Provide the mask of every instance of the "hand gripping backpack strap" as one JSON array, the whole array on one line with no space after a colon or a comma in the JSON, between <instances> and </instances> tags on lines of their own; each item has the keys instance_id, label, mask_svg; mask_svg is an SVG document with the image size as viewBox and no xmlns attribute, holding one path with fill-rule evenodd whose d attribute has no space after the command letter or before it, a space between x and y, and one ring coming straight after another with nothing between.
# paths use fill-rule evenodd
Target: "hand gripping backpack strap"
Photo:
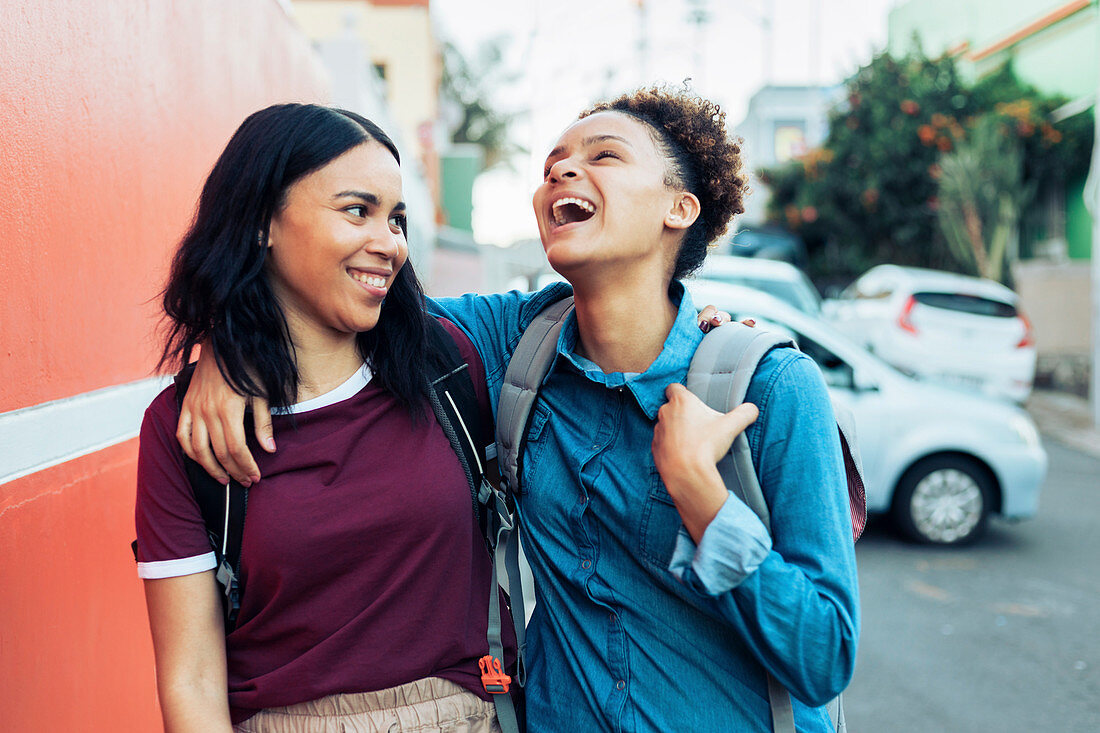
<instances>
[{"instance_id":1,"label":"hand gripping backpack strap","mask_svg":"<svg viewBox=\"0 0 1100 733\"><path fill-rule=\"evenodd\" d=\"M754 329L739 323L730 323L712 331L703 339L690 364L686 386L713 409L726 412L743 403L752 377L761 359L772 349L778 347L798 347L789 339L762 329ZM724 483L756 513L770 533L770 514L751 460L751 454L746 435L742 433L735 439L730 451L717 466ZM866 504L862 466L855 438L854 422L850 412L834 403L845 467L854 540L858 539L866 523ZM777 733L794 733L795 727L789 691L767 672L768 688L773 730ZM837 732L845 729L842 698L837 696Z\"/></svg>"},{"instance_id":2,"label":"hand gripping backpack strap","mask_svg":"<svg viewBox=\"0 0 1100 733\"><path fill-rule=\"evenodd\" d=\"M772 349L781 346L795 346L791 340L763 329L754 329L739 323L730 323L711 331L702 341L690 363L686 387L713 409L726 412L743 403L751 380L761 359ZM719 463L718 468L726 486L756 513L770 533L770 514L755 472L746 435L742 433L735 438L730 451ZM766 673L773 731L777 733L795 733L795 728L792 705L789 693L770 673Z\"/></svg>"},{"instance_id":3,"label":"hand gripping backpack strap","mask_svg":"<svg viewBox=\"0 0 1100 733\"><path fill-rule=\"evenodd\" d=\"M232 630L235 626L240 607L240 599L243 589L240 580L240 558L249 489L234 481L224 486L208 474L202 466L185 455L184 462L189 482L201 512L217 565L216 578L223 590L226 630ZM194 370L194 364L189 364L175 378L177 408L182 409L182 404Z\"/></svg>"},{"instance_id":4,"label":"hand gripping backpack strap","mask_svg":"<svg viewBox=\"0 0 1100 733\"><path fill-rule=\"evenodd\" d=\"M773 332L749 327L739 323L729 323L711 331L701 342L690 364L686 382L686 387L714 410L726 412L743 403L751 380L761 359L771 349L782 346L794 346L792 341ZM734 441L730 451L719 463L718 468L727 488L732 491L755 512L770 532L770 514L756 475L746 434L741 432Z\"/></svg>"}]
</instances>

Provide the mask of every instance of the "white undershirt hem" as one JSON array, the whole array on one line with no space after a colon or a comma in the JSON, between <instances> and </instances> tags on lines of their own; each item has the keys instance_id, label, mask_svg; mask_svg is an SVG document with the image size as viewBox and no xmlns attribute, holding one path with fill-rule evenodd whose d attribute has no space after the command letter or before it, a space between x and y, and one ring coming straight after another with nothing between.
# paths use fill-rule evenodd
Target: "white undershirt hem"
<instances>
[{"instance_id":1,"label":"white undershirt hem","mask_svg":"<svg viewBox=\"0 0 1100 733\"><path fill-rule=\"evenodd\" d=\"M354 396L368 385L373 374L367 365L363 363L363 366L341 385L326 393L302 402L297 403L284 408L277 408L270 410L273 415L299 414L329 406L341 402Z\"/></svg>"},{"instance_id":2,"label":"white undershirt hem","mask_svg":"<svg viewBox=\"0 0 1100 733\"><path fill-rule=\"evenodd\" d=\"M216 568L215 552L211 551L202 555L163 561L143 562L138 562L138 577L144 579L156 579L183 576L207 571Z\"/></svg>"}]
</instances>

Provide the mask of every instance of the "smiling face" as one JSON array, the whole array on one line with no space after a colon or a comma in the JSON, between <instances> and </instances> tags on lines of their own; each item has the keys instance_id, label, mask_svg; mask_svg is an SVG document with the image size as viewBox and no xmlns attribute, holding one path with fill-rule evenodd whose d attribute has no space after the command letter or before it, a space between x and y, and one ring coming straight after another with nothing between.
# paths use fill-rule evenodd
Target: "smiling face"
<instances>
[{"instance_id":1,"label":"smiling face","mask_svg":"<svg viewBox=\"0 0 1100 733\"><path fill-rule=\"evenodd\" d=\"M599 112L574 123L563 134L546 160L543 181L533 196L533 203L546 256L554 269L575 282L581 266L623 273L622 266L653 268L670 271L683 232L697 216L697 198L677 188L669 178L669 163L658 149L646 124L619 112Z\"/></svg>"},{"instance_id":2,"label":"smiling face","mask_svg":"<svg viewBox=\"0 0 1100 733\"><path fill-rule=\"evenodd\" d=\"M382 302L409 254L402 227L405 215L400 168L391 151L372 139L348 151L294 183L286 193L284 204L270 222L268 272L273 290L288 319L295 340L315 335L347 337L376 327Z\"/></svg>"}]
</instances>

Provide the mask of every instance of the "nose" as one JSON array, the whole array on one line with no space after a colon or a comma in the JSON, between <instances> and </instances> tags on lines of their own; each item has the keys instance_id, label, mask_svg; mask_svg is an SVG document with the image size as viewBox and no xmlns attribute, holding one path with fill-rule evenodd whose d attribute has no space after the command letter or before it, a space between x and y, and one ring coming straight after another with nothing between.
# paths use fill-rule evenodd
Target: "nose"
<instances>
[{"instance_id":1,"label":"nose","mask_svg":"<svg viewBox=\"0 0 1100 733\"><path fill-rule=\"evenodd\" d=\"M578 177L578 168L571 158L562 158L555 162L551 167L549 171L548 178L550 182L558 183L567 179L573 179Z\"/></svg>"},{"instance_id":2,"label":"nose","mask_svg":"<svg viewBox=\"0 0 1100 733\"><path fill-rule=\"evenodd\" d=\"M374 229L364 245L364 250L389 261L396 261L400 259L402 251L408 246L402 232L394 233L387 224L383 224L380 228Z\"/></svg>"}]
</instances>

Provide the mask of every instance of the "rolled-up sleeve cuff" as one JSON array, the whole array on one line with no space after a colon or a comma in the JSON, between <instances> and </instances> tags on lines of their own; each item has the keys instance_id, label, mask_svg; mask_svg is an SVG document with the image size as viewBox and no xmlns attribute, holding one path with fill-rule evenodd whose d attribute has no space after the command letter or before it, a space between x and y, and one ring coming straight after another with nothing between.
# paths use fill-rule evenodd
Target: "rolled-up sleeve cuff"
<instances>
[{"instance_id":1,"label":"rolled-up sleeve cuff","mask_svg":"<svg viewBox=\"0 0 1100 733\"><path fill-rule=\"evenodd\" d=\"M738 586L759 567L772 549L771 536L756 514L740 500L731 494L705 531L701 543L697 546L685 528L680 529L669 569L679 579L697 592L712 596L718 596Z\"/></svg>"}]
</instances>

